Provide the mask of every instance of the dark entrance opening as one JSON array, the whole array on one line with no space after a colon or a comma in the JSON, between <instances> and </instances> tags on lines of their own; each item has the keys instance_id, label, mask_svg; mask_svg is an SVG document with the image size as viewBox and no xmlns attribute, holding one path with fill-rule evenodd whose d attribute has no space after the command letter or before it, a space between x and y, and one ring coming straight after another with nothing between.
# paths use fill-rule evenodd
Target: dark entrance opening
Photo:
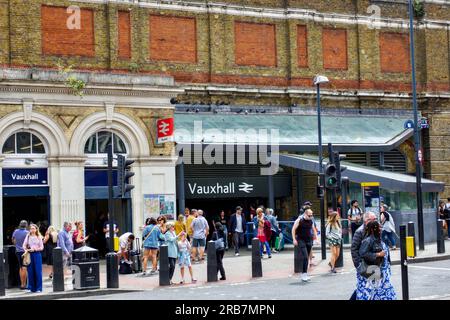
<instances>
[{"instance_id":1,"label":"dark entrance opening","mask_svg":"<svg viewBox=\"0 0 450 320\"><path fill-rule=\"evenodd\" d=\"M44 235L46 230L50 223L50 201L49 196L3 196L3 223L4 227L3 242L6 246L12 244L11 238L14 231L18 226L21 220L26 220L30 223L38 224L41 234Z\"/></svg>"},{"instance_id":2,"label":"dark entrance opening","mask_svg":"<svg viewBox=\"0 0 450 320\"><path fill-rule=\"evenodd\" d=\"M86 213L86 234L90 235L89 240L89 246L98 249L101 256L103 257L106 253L106 243L105 234L103 231L104 224L108 219L108 199L86 199L85 203ZM124 233L128 232L132 232L131 199L114 199L114 220L118 226L119 230L119 236Z\"/></svg>"}]
</instances>

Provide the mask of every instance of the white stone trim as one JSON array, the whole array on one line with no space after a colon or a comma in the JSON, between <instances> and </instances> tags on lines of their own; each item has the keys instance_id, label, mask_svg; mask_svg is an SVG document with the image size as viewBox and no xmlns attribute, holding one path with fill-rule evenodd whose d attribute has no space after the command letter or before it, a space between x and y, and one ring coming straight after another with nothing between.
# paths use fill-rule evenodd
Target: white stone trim
<instances>
[{"instance_id":1,"label":"white stone trim","mask_svg":"<svg viewBox=\"0 0 450 320\"><path fill-rule=\"evenodd\" d=\"M48 156L58 156L63 154L67 154L69 150L68 143L63 131L58 124L48 117L39 113L34 112L32 114L30 122L27 127L24 123L25 115L23 111L21 112L17 112L7 115L0 119L0 146L2 147L8 137L14 133L20 131L29 131L38 136L44 144L45 149Z\"/></svg>"},{"instance_id":2,"label":"white stone trim","mask_svg":"<svg viewBox=\"0 0 450 320\"><path fill-rule=\"evenodd\" d=\"M128 153L131 158L136 157L150 155L150 150L149 143L143 130L136 124L134 120L122 114L116 113L115 112L113 122L112 120L110 131L117 133L125 142L129 148ZM78 125L73 134L70 144L70 154L74 156L85 156L84 151L85 144L91 135L102 130L107 129L107 116L106 112L97 112L87 117Z\"/></svg>"},{"instance_id":3,"label":"white stone trim","mask_svg":"<svg viewBox=\"0 0 450 320\"><path fill-rule=\"evenodd\" d=\"M370 16L329 13L324 13L311 10L292 8L272 8L252 7L212 2L206 4L200 3L176 1L153 0L141 1L107 0L74 0L75 2L94 3L118 3L132 5L147 8L162 10L185 11L185 12L219 14L263 18L280 19L284 20L291 19L317 22L320 23L335 23L355 25L365 25L374 28L379 27L409 29L409 19L381 18L376 24ZM435 20L423 19L421 23L415 26L420 29L445 29L450 23L449 21L443 20ZM450 5L449 1L437 0L430 0L426 3L430 3Z\"/></svg>"}]
</instances>

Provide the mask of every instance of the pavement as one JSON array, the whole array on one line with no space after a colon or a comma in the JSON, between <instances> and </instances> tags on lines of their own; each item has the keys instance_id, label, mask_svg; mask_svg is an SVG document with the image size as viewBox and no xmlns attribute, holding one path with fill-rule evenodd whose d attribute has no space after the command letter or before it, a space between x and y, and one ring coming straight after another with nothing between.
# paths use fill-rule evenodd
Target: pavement
<instances>
[{"instance_id":1,"label":"pavement","mask_svg":"<svg viewBox=\"0 0 450 320\"><path fill-rule=\"evenodd\" d=\"M100 290L73 290L71 273L67 271L65 279L65 292L53 293L52 282L48 277L51 271L51 267L45 265L43 269L43 293L30 293L16 289L6 289L6 297L0 297L0 299L58 299L84 297L152 290L160 288L158 274L144 277L140 274L119 275L119 289L110 289L106 287L106 265L104 259L100 263ZM251 263L251 250L243 248L240 256L235 257L233 248L226 252L223 262L226 273L227 280L218 282L213 285L228 285L232 286L257 280L252 278ZM295 276L294 269L293 246L288 244L282 252L272 254L271 260L266 257L262 260L263 277L258 280L265 281L273 279L287 279ZM174 284L169 288L178 288L183 287L192 288L210 285L207 281L207 266L206 262L193 264L194 277L198 280L192 284L187 268L185 272L185 283L180 286L180 268L176 267L173 279ZM423 251L417 251L418 257L409 259L407 264L446 260L450 260L450 241L445 241L446 253L438 255L436 244L426 245ZM313 247L314 256L314 263L309 270L311 277L329 275L329 268L328 263L330 255L327 251L327 260L321 260L320 247ZM354 267L352 263L349 246L344 245L344 267L337 270L343 274L354 274ZM400 265L400 250L391 251L391 260L393 265Z\"/></svg>"}]
</instances>

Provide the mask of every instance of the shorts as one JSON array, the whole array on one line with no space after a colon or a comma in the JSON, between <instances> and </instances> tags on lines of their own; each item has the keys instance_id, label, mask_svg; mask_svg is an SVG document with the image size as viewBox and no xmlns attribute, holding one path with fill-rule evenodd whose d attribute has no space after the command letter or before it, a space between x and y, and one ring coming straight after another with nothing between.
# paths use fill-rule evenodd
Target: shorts
<instances>
[{"instance_id":1,"label":"shorts","mask_svg":"<svg viewBox=\"0 0 450 320\"><path fill-rule=\"evenodd\" d=\"M144 247L145 250L159 250L159 248L155 247Z\"/></svg>"},{"instance_id":2,"label":"shorts","mask_svg":"<svg viewBox=\"0 0 450 320\"><path fill-rule=\"evenodd\" d=\"M199 247L206 247L206 239L195 239L194 237L192 246L196 248Z\"/></svg>"},{"instance_id":3,"label":"shorts","mask_svg":"<svg viewBox=\"0 0 450 320\"><path fill-rule=\"evenodd\" d=\"M341 244L341 240L333 239L335 238L329 238L331 239L327 239L328 243L330 247L333 246L340 246Z\"/></svg>"},{"instance_id":4,"label":"shorts","mask_svg":"<svg viewBox=\"0 0 450 320\"><path fill-rule=\"evenodd\" d=\"M26 267L24 268L28 267L23 265L22 255L25 253L23 252L17 252L15 253L19 264L20 269L22 267Z\"/></svg>"}]
</instances>

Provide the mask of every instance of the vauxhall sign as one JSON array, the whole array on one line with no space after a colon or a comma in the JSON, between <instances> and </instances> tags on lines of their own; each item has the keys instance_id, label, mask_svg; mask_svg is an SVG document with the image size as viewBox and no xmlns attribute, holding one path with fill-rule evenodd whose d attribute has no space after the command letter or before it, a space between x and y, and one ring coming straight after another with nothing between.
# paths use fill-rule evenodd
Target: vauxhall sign
<instances>
[{"instance_id":1,"label":"vauxhall sign","mask_svg":"<svg viewBox=\"0 0 450 320\"><path fill-rule=\"evenodd\" d=\"M208 178L186 179L185 184L185 195L187 199L192 198L228 198L233 197L237 198L250 197L268 197L268 180L266 176L261 177L242 177L220 178L216 179L212 178ZM285 196L289 194L290 190L290 181L289 177L274 177L274 184L275 196Z\"/></svg>"},{"instance_id":2,"label":"vauxhall sign","mask_svg":"<svg viewBox=\"0 0 450 320\"><path fill-rule=\"evenodd\" d=\"M15 169L2 169L2 181L4 186L29 186L33 185L38 186L44 186L48 185L47 168L19 168Z\"/></svg>"}]
</instances>

